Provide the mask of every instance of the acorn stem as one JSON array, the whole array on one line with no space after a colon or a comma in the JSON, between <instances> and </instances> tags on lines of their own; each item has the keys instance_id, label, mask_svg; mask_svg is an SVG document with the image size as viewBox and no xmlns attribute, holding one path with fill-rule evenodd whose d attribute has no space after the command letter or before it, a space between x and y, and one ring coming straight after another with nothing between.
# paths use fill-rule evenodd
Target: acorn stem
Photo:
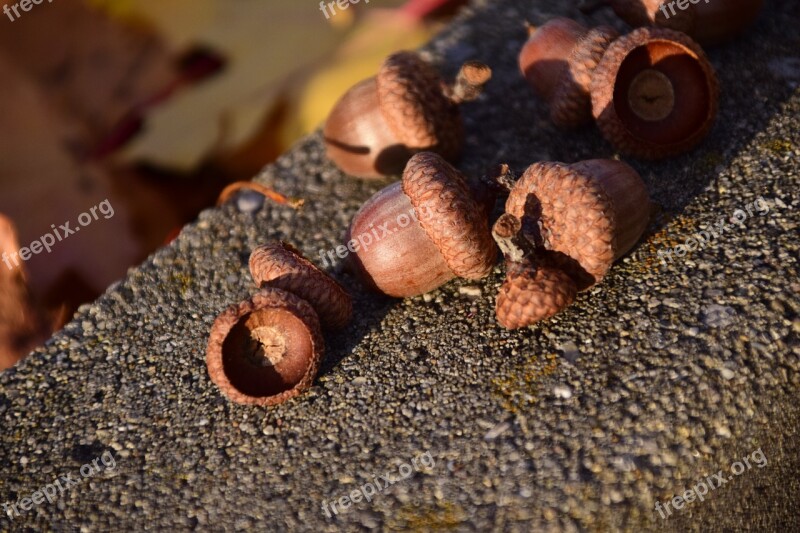
<instances>
[{"instance_id":1,"label":"acorn stem","mask_svg":"<svg viewBox=\"0 0 800 533\"><path fill-rule=\"evenodd\" d=\"M491 68L487 65L478 61L466 61L462 66L452 86L448 87L446 92L449 99L455 104L459 104L476 100L483 92L485 84L491 79L492 73Z\"/></svg>"},{"instance_id":2,"label":"acorn stem","mask_svg":"<svg viewBox=\"0 0 800 533\"><path fill-rule=\"evenodd\" d=\"M605 7L609 5L609 0L586 0L577 7L581 12L585 14L591 14L601 8Z\"/></svg>"},{"instance_id":3,"label":"acorn stem","mask_svg":"<svg viewBox=\"0 0 800 533\"><path fill-rule=\"evenodd\" d=\"M528 35L528 37L532 36L537 30L539 28L533 24L529 21L525 20L524 25L527 31Z\"/></svg>"},{"instance_id":4,"label":"acorn stem","mask_svg":"<svg viewBox=\"0 0 800 533\"><path fill-rule=\"evenodd\" d=\"M522 222L516 217L508 213L504 213L496 222L492 229L492 235L505 258L507 263L518 265L528 265L533 266L535 262L536 252L535 245L522 229Z\"/></svg>"}]
</instances>

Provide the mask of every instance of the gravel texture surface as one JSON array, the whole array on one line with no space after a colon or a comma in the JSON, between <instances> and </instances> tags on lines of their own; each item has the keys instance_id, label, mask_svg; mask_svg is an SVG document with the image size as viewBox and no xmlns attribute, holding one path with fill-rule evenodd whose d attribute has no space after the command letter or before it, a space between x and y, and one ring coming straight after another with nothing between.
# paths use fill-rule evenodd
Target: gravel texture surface
<instances>
[{"instance_id":1,"label":"gravel texture surface","mask_svg":"<svg viewBox=\"0 0 800 533\"><path fill-rule=\"evenodd\" d=\"M205 212L171 245L159 251L79 315L40 350L0 378L0 502L14 503L69 474L77 483L11 520L2 512L0 530L337 530L382 529L492 531L568 530L799 530L800 284L798 279L800 155L800 8L795 0L769 0L758 23L736 43L709 51L722 84L721 115L709 139L693 153L662 163L631 162L642 174L659 209L642 244L614 267L602 285L579 296L574 306L556 318L524 331L509 332L496 327L493 300L502 279L501 268L481 283L455 281L426 296L402 301L373 296L337 267L332 271L354 295L355 321L343 331L327 336L327 358L311 392L274 409L231 405L212 384L205 369L205 344L215 315L255 291L246 268L249 250L271 239L288 239L319 264L321 252L337 245L357 207L386 182L363 183L341 174L325 159L319 135L306 139L256 179L307 201L301 212L248 197ZM526 36L523 20L541 23L558 14L624 28L608 12L582 18L571 1L479 1L426 48L450 76L462 60L477 57L496 69L486 97L465 107L469 143L461 167L471 176L502 160L519 169L537 160L575 161L616 155L592 126L569 134L556 129L517 71L516 55ZM663 267L653 255L761 198L770 206L767 214L754 213L708 245ZM419 468L408 477L328 518L322 507L383 474L397 479L415 457ZM721 470L728 482L662 520L654 507ZM734 476L735 462L759 450L767 461ZM80 467L105 453L114 463L83 479Z\"/></svg>"}]
</instances>

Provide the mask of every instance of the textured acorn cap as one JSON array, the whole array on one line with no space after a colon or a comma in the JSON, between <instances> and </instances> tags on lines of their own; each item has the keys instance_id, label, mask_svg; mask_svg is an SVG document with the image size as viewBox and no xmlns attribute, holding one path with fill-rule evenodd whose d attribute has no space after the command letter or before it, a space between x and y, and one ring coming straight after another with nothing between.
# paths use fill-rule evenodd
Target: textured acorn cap
<instances>
[{"instance_id":1,"label":"textured acorn cap","mask_svg":"<svg viewBox=\"0 0 800 533\"><path fill-rule=\"evenodd\" d=\"M489 230L485 211L473 197L464 176L437 154L425 151L412 157L405 169L402 182L403 191L410 199L420 224L431 241L437 246L449 267L457 276L472 279L484 278L493 267L496 256L496 249Z\"/></svg>"},{"instance_id":2,"label":"textured acorn cap","mask_svg":"<svg viewBox=\"0 0 800 533\"><path fill-rule=\"evenodd\" d=\"M520 270L511 268L498 294L496 304L496 315L498 323L509 330L525 327L556 314L573 303L578 289L571 277L556 266L540 265L534 270L526 269Z\"/></svg>"},{"instance_id":3,"label":"textured acorn cap","mask_svg":"<svg viewBox=\"0 0 800 533\"><path fill-rule=\"evenodd\" d=\"M309 302L315 309L323 326L330 329L336 329L344 326L350 321L352 314L352 300L350 296L340 284L305 258L296 248L286 242L274 242L257 248L250 254L249 265L251 275L259 287L272 286L292 293Z\"/></svg>"},{"instance_id":4,"label":"textured acorn cap","mask_svg":"<svg viewBox=\"0 0 800 533\"><path fill-rule=\"evenodd\" d=\"M708 133L717 114L719 89L717 78L711 65L700 46L685 34L667 29L651 28L640 28L622 37L611 44L595 70L591 86L593 114L604 137L620 151L645 159L657 159L685 152L698 144Z\"/></svg>"},{"instance_id":5,"label":"textured acorn cap","mask_svg":"<svg viewBox=\"0 0 800 533\"><path fill-rule=\"evenodd\" d=\"M454 159L459 155L463 134L463 125L458 106L445 95L445 84L436 69L414 52L402 51L390 55L383 63L376 78L378 95L381 110L385 119L400 142L413 150L435 150L447 159Z\"/></svg>"},{"instance_id":6,"label":"textured acorn cap","mask_svg":"<svg viewBox=\"0 0 800 533\"><path fill-rule=\"evenodd\" d=\"M319 368L324 346L317 315L309 303L290 293L274 288L266 288L255 294L251 299L230 307L218 316L212 327L207 347L206 359L209 376L225 395L236 403L255 405L276 405L296 396L311 386Z\"/></svg>"},{"instance_id":7,"label":"textured acorn cap","mask_svg":"<svg viewBox=\"0 0 800 533\"><path fill-rule=\"evenodd\" d=\"M616 220L614 207L611 199L597 180L562 163L552 162L543 162L532 165L524 172L511 191L506 203L506 212L522 220L535 235L541 246L553 252L553 262L573 276L579 286L583 289L601 280L615 259L616 243Z\"/></svg>"},{"instance_id":8,"label":"textured acorn cap","mask_svg":"<svg viewBox=\"0 0 800 533\"><path fill-rule=\"evenodd\" d=\"M592 110L590 90L593 73L608 47L619 35L613 28L606 26L600 26L589 30L574 47L557 88L550 102L551 110L551 118L555 124L564 127L574 127L588 122L592 117Z\"/></svg>"}]
</instances>

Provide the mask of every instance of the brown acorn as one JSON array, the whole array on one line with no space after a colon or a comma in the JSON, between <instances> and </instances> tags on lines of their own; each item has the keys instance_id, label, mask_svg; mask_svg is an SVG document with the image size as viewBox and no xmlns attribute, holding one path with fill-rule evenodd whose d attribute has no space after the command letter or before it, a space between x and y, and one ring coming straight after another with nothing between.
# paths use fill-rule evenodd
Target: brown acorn
<instances>
[{"instance_id":1,"label":"brown acorn","mask_svg":"<svg viewBox=\"0 0 800 533\"><path fill-rule=\"evenodd\" d=\"M573 278L579 290L584 290L597 283L603 278L613 262L632 248L648 225L650 203L645 184L634 169L621 161L609 160L589 160L569 165L555 162L544 162L531 165L514 185L506 202L506 212L521 220L525 231L531 235L538 247L548 250L548 264L557 266Z\"/></svg>"},{"instance_id":2,"label":"brown acorn","mask_svg":"<svg viewBox=\"0 0 800 533\"><path fill-rule=\"evenodd\" d=\"M519 67L528 82L549 104L553 122L560 127L574 127L588 122L592 119L591 108L591 97L589 93L592 74L607 47L619 34L612 28L605 26L589 29L572 20L564 18L556 18L537 28L529 26L529 38L519 54Z\"/></svg>"},{"instance_id":3,"label":"brown acorn","mask_svg":"<svg viewBox=\"0 0 800 533\"><path fill-rule=\"evenodd\" d=\"M718 110L719 85L714 70L700 46L684 34L670 30L653 28L641 28L620 38L611 44L595 70L591 86L593 114L604 137L622 152L644 159L658 159L682 153L696 146L710 131Z\"/></svg>"},{"instance_id":4,"label":"brown acorn","mask_svg":"<svg viewBox=\"0 0 800 533\"><path fill-rule=\"evenodd\" d=\"M602 6L610 6L618 16L634 27L654 26L676 30L687 34L702 45L715 45L729 40L743 32L757 17L765 0L675 0L597 0L586 2L580 9L585 12L591 12Z\"/></svg>"},{"instance_id":5,"label":"brown acorn","mask_svg":"<svg viewBox=\"0 0 800 533\"><path fill-rule=\"evenodd\" d=\"M495 223L492 233L504 255L506 264L507 274L496 299L496 316L499 324L508 329L515 329L528 326L553 316L573 303L577 292L577 288L573 279L556 265L549 260L547 251L535 251L535 240L526 237L520 219L509 213L505 213Z\"/></svg>"},{"instance_id":6,"label":"brown acorn","mask_svg":"<svg viewBox=\"0 0 800 533\"><path fill-rule=\"evenodd\" d=\"M249 270L258 287L275 287L292 293L309 302L315 309L323 326L327 329L339 329L350 321L352 314L352 299L342 286L327 274L319 269L302 255L297 249L285 242L275 242L255 248L249 259Z\"/></svg>"},{"instance_id":7,"label":"brown acorn","mask_svg":"<svg viewBox=\"0 0 800 533\"><path fill-rule=\"evenodd\" d=\"M434 151L451 161L458 158L463 144L463 128L459 104L476 99L491 76L491 68L473 60L464 64L452 86L447 86L434 68L415 52L403 51L391 55L384 62L376 76L356 84L339 100L326 121L323 132L328 156L344 172L358 177L371 178L400 173L411 156L420 151Z\"/></svg>"},{"instance_id":8,"label":"brown acorn","mask_svg":"<svg viewBox=\"0 0 800 533\"><path fill-rule=\"evenodd\" d=\"M236 403L254 405L276 405L296 396L311 386L318 370L324 347L318 316L308 302L286 291L271 287L262 289L249 300L230 307L218 316L213 325L208 343L206 360L209 376L225 395Z\"/></svg>"},{"instance_id":9,"label":"brown acorn","mask_svg":"<svg viewBox=\"0 0 800 533\"><path fill-rule=\"evenodd\" d=\"M472 279L484 278L493 268L496 252L489 230L486 209L475 198L463 175L436 153L424 152L414 155L408 162L401 181L382 189L366 202L353 218L346 237L352 264L363 281L371 287L391 296L408 297L431 291L457 276Z\"/></svg>"}]
</instances>

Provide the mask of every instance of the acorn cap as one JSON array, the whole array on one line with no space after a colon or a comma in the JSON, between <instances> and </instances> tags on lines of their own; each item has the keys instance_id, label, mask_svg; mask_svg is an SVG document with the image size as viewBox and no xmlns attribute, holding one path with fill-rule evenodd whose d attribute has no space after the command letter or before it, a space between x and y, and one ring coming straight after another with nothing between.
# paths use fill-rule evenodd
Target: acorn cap
<instances>
[{"instance_id":1,"label":"acorn cap","mask_svg":"<svg viewBox=\"0 0 800 533\"><path fill-rule=\"evenodd\" d=\"M577 293L577 288L572 278L558 267L545 264L538 266L535 270L510 268L508 275L498 294L496 304L496 316L499 324L508 329L515 329L525 327L556 314L573 303Z\"/></svg>"},{"instance_id":2,"label":"acorn cap","mask_svg":"<svg viewBox=\"0 0 800 533\"><path fill-rule=\"evenodd\" d=\"M563 127L576 127L591 120L592 108L590 90L593 73L610 44L619 36L618 32L609 26L600 26L589 30L574 47L560 81L550 103L551 109L551 118L554 123Z\"/></svg>"},{"instance_id":3,"label":"acorn cap","mask_svg":"<svg viewBox=\"0 0 800 533\"><path fill-rule=\"evenodd\" d=\"M496 256L496 249L490 233L484 210L475 199L463 175L436 153L424 152L412 156L403 174L402 185L403 191L410 199L419 222L428 237L439 249L448 266L457 276L472 279L482 279L492 270Z\"/></svg>"},{"instance_id":4,"label":"acorn cap","mask_svg":"<svg viewBox=\"0 0 800 533\"><path fill-rule=\"evenodd\" d=\"M540 245L553 252L553 261L575 278L577 284L583 289L601 280L615 259L616 241L616 224L615 211L611 200L600 183L589 176L562 163L552 162L543 162L532 165L525 171L509 194L506 204L506 212L525 221L534 221L538 227L532 228Z\"/></svg>"},{"instance_id":5,"label":"acorn cap","mask_svg":"<svg viewBox=\"0 0 800 533\"><path fill-rule=\"evenodd\" d=\"M249 261L249 270L258 287L272 286L293 293L311 304L317 313L323 326L327 329L337 329L344 326L350 321L352 314L352 300L350 296L340 284L305 258L298 250L288 243L280 241L260 246L252 252Z\"/></svg>"},{"instance_id":6,"label":"acorn cap","mask_svg":"<svg viewBox=\"0 0 800 533\"><path fill-rule=\"evenodd\" d=\"M212 327L207 347L206 361L210 378L228 398L237 403L253 405L276 405L296 396L311 386L318 370L324 348L318 317L311 305L297 296L276 288L267 288L261 290L248 300L230 307L218 316Z\"/></svg>"},{"instance_id":7,"label":"acorn cap","mask_svg":"<svg viewBox=\"0 0 800 533\"><path fill-rule=\"evenodd\" d=\"M621 151L645 159L657 159L685 152L699 143L708 133L716 116L718 105L719 85L713 68L699 45L683 33L661 28L640 28L612 43L595 70L591 86L593 114L604 137Z\"/></svg>"},{"instance_id":8,"label":"acorn cap","mask_svg":"<svg viewBox=\"0 0 800 533\"><path fill-rule=\"evenodd\" d=\"M383 63L376 78L380 108L386 121L402 144L412 149L427 150L434 149L448 159L453 159L458 156L463 135L463 125L458 106L446 96L444 82L436 69L414 52L400 51L389 56Z\"/></svg>"}]
</instances>

